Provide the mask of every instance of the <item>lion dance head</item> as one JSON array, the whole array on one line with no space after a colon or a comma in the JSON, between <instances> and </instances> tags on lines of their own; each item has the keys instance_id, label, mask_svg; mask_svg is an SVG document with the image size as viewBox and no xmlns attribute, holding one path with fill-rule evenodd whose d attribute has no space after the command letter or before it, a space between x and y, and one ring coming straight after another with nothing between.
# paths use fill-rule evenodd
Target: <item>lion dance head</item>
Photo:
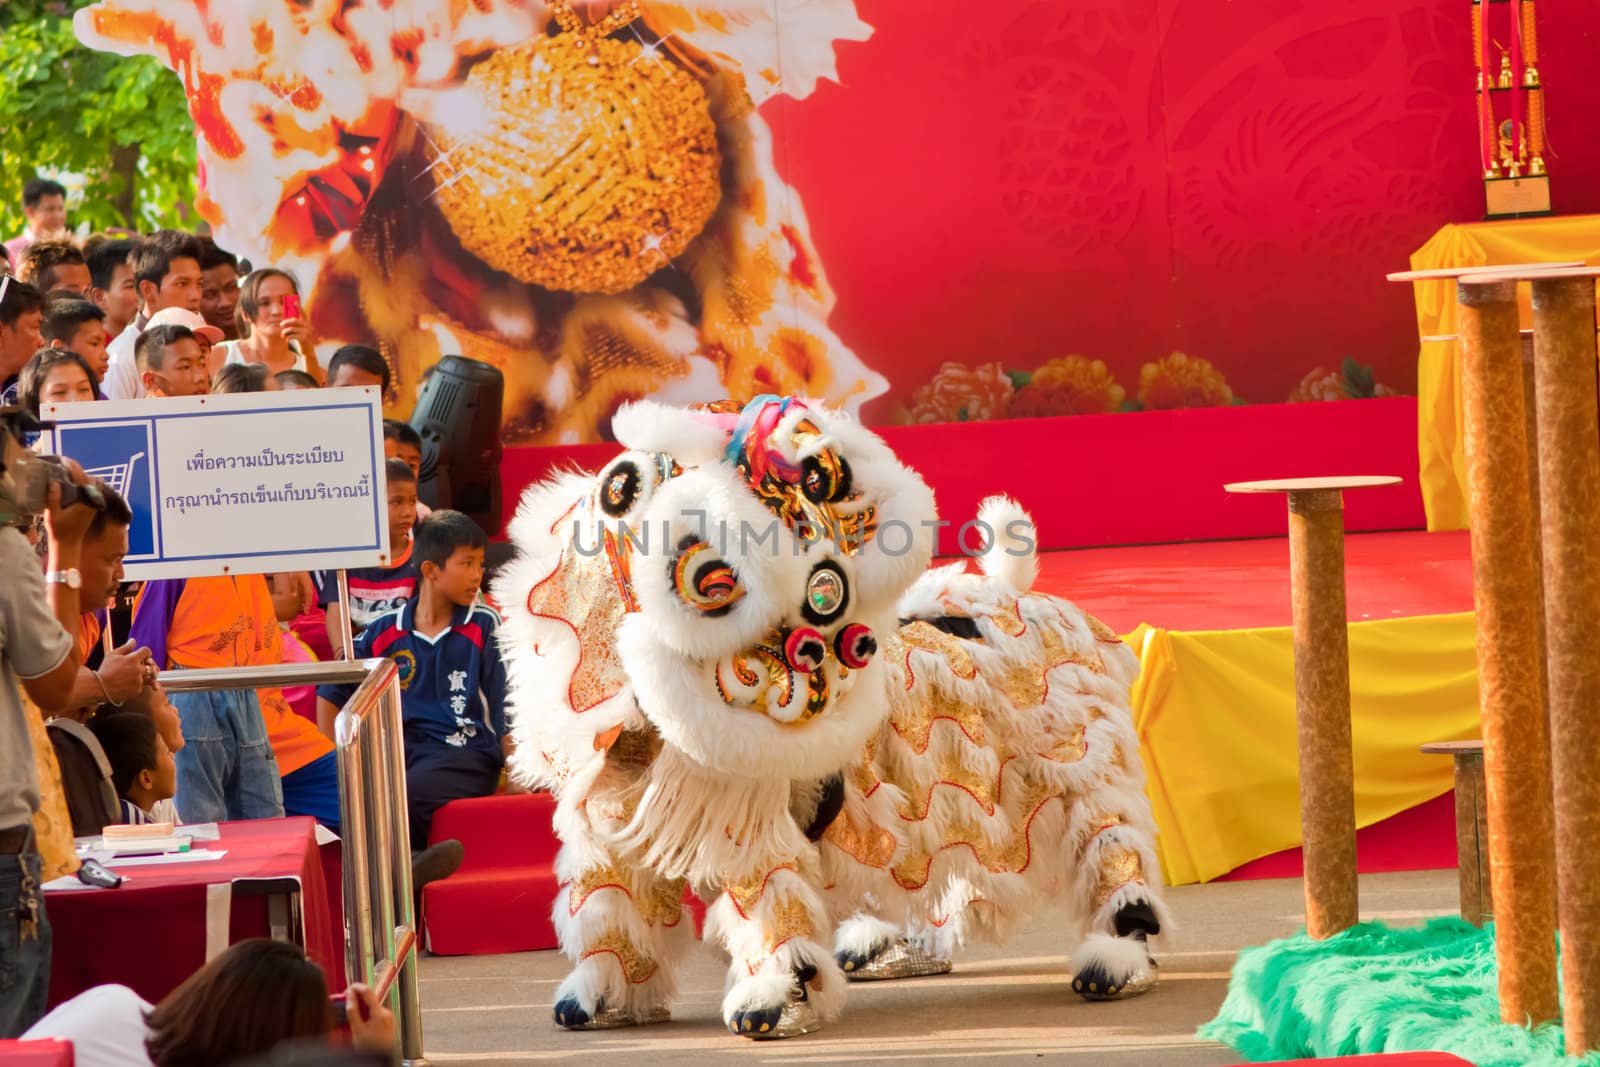
<instances>
[{"instance_id":1,"label":"lion dance head","mask_svg":"<svg viewBox=\"0 0 1600 1067\"><path fill-rule=\"evenodd\" d=\"M557 785L626 730L649 729L701 766L727 776L796 779L832 773L852 759L886 715L878 640L896 628L895 602L931 561L935 512L931 490L878 439L841 414L795 398L763 396L741 406L726 402L689 410L638 402L620 411L615 424L625 451L596 475L567 474L529 493L510 528L522 555L502 579L497 593L510 610L507 637L520 654L510 657L515 712L535 743L519 746L517 773L528 780Z\"/></svg>"}]
</instances>

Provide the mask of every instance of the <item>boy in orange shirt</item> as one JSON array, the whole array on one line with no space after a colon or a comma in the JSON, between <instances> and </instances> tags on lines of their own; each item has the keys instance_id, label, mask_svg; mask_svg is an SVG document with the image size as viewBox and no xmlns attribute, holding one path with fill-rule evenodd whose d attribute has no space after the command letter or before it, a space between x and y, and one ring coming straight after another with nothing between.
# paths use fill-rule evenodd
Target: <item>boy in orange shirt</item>
<instances>
[{"instance_id":1,"label":"boy in orange shirt","mask_svg":"<svg viewBox=\"0 0 1600 1067\"><path fill-rule=\"evenodd\" d=\"M177 808L186 823L278 817L284 814L279 768L271 746L260 698L254 689L172 693L172 703L178 710L186 745L175 757L177 772ZM148 581L136 601L130 635L163 668L223 668L275 663L276 618L266 578L257 574Z\"/></svg>"}]
</instances>

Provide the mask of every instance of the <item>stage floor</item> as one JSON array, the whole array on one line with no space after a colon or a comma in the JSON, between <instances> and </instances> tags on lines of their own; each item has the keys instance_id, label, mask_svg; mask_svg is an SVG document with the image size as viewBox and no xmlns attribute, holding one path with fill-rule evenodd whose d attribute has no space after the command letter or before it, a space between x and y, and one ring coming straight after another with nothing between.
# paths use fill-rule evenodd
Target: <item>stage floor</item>
<instances>
[{"instance_id":1,"label":"stage floor","mask_svg":"<svg viewBox=\"0 0 1600 1067\"><path fill-rule=\"evenodd\" d=\"M1172 630L1197 631L1248 629L1291 625L1288 538L1053 551L1041 554L1038 590L1070 599L1120 633L1129 634L1141 623ZM1346 539L1347 615L1352 622L1472 611L1472 572L1468 532L1403 532L1351 534Z\"/></svg>"},{"instance_id":2,"label":"stage floor","mask_svg":"<svg viewBox=\"0 0 1600 1067\"><path fill-rule=\"evenodd\" d=\"M669 1024L598 1032L560 1032L549 1019L554 989L572 968L558 951L497 956L425 957L419 963L427 1058L448 1067L502 1067L514 1063L649 1063L663 1067L827 1063L904 1067L912 1062L957 1067L962 1060L1019 1067L1051 1063L1084 1067L1215 1067L1239 1063L1239 1054L1195 1036L1196 1027L1215 1016L1227 991L1229 972L1239 949L1292 934L1304 925L1304 898L1298 882L1173 887L1166 896L1176 921L1159 953L1163 985L1152 995L1125 1001L1087 1004L1071 994L1067 965L1072 946L1054 909L1040 909L1006 945L993 946L976 937L959 952L953 974L911 980L852 984L842 1019L816 1035L786 1042L753 1044L728 1035L719 1018L727 959L710 945L692 944L680 956L679 994ZM1455 873L1437 872L1362 877L1360 888L1362 918L1404 924L1455 912Z\"/></svg>"}]
</instances>

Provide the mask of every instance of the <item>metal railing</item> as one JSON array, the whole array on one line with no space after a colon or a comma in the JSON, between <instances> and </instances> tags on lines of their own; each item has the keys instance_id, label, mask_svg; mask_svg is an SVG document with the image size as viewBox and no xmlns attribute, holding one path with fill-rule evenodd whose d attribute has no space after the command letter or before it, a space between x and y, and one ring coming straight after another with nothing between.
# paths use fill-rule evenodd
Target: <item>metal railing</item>
<instances>
[{"instance_id":1,"label":"metal railing","mask_svg":"<svg viewBox=\"0 0 1600 1067\"><path fill-rule=\"evenodd\" d=\"M339 711L335 726L340 796L346 969L350 979L386 990L396 1019L397 1053L406 1064L424 1065L411 874L411 858L398 667L388 658L355 662L341 661L235 668L162 671L160 678L168 693L359 682L357 690Z\"/></svg>"}]
</instances>

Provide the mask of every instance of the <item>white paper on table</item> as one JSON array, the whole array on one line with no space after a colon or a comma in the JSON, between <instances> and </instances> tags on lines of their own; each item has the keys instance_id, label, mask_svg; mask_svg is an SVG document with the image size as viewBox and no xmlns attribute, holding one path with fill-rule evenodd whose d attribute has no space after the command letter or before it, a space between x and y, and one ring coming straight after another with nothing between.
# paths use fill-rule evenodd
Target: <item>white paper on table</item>
<instances>
[{"instance_id":1,"label":"white paper on table","mask_svg":"<svg viewBox=\"0 0 1600 1067\"><path fill-rule=\"evenodd\" d=\"M103 888L83 882L75 874L62 876L42 883L40 888L46 892L86 890Z\"/></svg>"},{"instance_id":2,"label":"white paper on table","mask_svg":"<svg viewBox=\"0 0 1600 1067\"><path fill-rule=\"evenodd\" d=\"M133 856L170 854L189 850L193 840L185 834L146 838L134 838L107 840L103 838L87 838L87 847L81 851L86 855L91 855L104 861L103 857Z\"/></svg>"},{"instance_id":3,"label":"white paper on table","mask_svg":"<svg viewBox=\"0 0 1600 1067\"><path fill-rule=\"evenodd\" d=\"M190 837L193 842L204 842L220 840L220 831L216 822L196 824L180 824L173 833Z\"/></svg>"},{"instance_id":4,"label":"white paper on table","mask_svg":"<svg viewBox=\"0 0 1600 1067\"><path fill-rule=\"evenodd\" d=\"M219 860L227 854L227 850L192 850L187 852L147 856L138 856L115 858L100 861L107 867L117 867L212 861Z\"/></svg>"},{"instance_id":5,"label":"white paper on table","mask_svg":"<svg viewBox=\"0 0 1600 1067\"><path fill-rule=\"evenodd\" d=\"M341 840L340 836L319 823L315 824L315 837L316 843L319 847Z\"/></svg>"}]
</instances>

